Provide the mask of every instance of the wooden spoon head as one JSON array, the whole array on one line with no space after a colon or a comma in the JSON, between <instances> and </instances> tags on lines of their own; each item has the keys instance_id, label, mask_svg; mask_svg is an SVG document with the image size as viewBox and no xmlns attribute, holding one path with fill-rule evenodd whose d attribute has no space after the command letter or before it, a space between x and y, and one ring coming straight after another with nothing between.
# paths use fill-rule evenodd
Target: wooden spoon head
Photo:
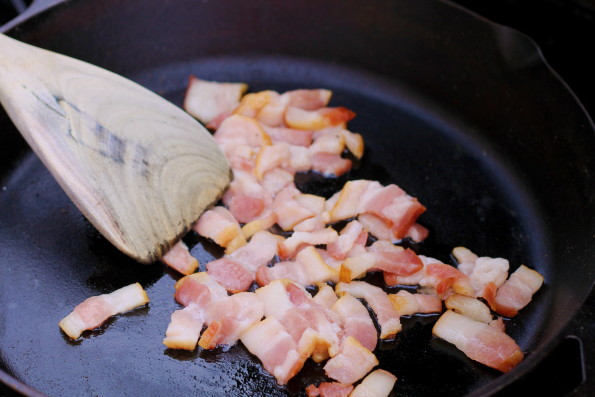
<instances>
[{"instance_id":1,"label":"wooden spoon head","mask_svg":"<svg viewBox=\"0 0 595 397\"><path fill-rule=\"evenodd\" d=\"M122 252L143 263L150 263L161 257L177 239L187 232L205 209L219 198L230 180L230 169L226 159L209 132L185 112L152 92L120 76L80 61L23 44L2 36L0 42L0 87L0 99L14 123L36 153L75 204L96 228ZM3 56L8 50L11 56L9 61Z\"/></svg>"}]
</instances>

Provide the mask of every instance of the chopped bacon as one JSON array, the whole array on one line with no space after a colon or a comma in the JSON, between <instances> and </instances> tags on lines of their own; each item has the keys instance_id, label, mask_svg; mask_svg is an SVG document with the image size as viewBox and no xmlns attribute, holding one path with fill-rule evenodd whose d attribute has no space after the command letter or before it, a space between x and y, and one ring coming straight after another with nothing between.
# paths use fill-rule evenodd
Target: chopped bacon
<instances>
[{"instance_id":1,"label":"chopped bacon","mask_svg":"<svg viewBox=\"0 0 595 397\"><path fill-rule=\"evenodd\" d=\"M260 266L268 264L278 253L278 245L283 241L282 237L271 233L267 231L260 231L253 235L248 244L240 248L228 256L243 265L248 271L254 274Z\"/></svg>"},{"instance_id":2,"label":"chopped bacon","mask_svg":"<svg viewBox=\"0 0 595 397\"><path fill-rule=\"evenodd\" d=\"M73 311L65 317L59 323L60 328L72 339L78 339L83 331L95 329L105 322L111 316L129 311L133 309L144 305L150 301L145 291L139 283L135 283L106 294L90 297L75 307Z\"/></svg>"},{"instance_id":3,"label":"chopped bacon","mask_svg":"<svg viewBox=\"0 0 595 397\"><path fill-rule=\"evenodd\" d=\"M289 261L279 262L271 267L261 266L258 270L256 276L256 280L259 285L265 285L273 280L280 279L288 279L304 286L313 285L317 283L329 281L336 282L340 279L338 270L328 265L322 258L319 252L313 246L309 245L300 251L297 255L295 261Z\"/></svg>"},{"instance_id":4,"label":"chopped bacon","mask_svg":"<svg viewBox=\"0 0 595 397\"><path fill-rule=\"evenodd\" d=\"M279 192L276 196L273 203L273 208L278 218L278 223L281 228L286 231L291 230L295 225L304 220L318 215L311 209L303 206L296 200L302 193L294 187L296 186L288 186Z\"/></svg>"},{"instance_id":5,"label":"chopped bacon","mask_svg":"<svg viewBox=\"0 0 595 397\"><path fill-rule=\"evenodd\" d=\"M239 105L241 96L246 92L248 86L243 83L230 83L214 82L202 80L194 76L190 76L188 85L183 104L183 109L205 124L209 124L221 115L228 115Z\"/></svg>"},{"instance_id":6,"label":"chopped bacon","mask_svg":"<svg viewBox=\"0 0 595 397\"><path fill-rule=\"evenodd\" d=\"M457 294L453 294L445 300L445 306L449 309L466 316L476 321L479 321L488 324L493 320L489 308L482 302L477 299Z\"/></svg>"},{"instance_id":7,"label":"chopped bacon","mask_svg":"<svg viewBox=\"0 0 595 397\"><path fill-rule=\"evenodd\" d=\"M364 246L367 240L367 233L360 222L356 221L350 221L340 232L337 241L327 245L327 252L332 256L338 259L343 259L347 257L349 253L355 245Z\"/></svg>"},{"instance_id":8,"label":"chopped bacon","mask_svg":"<svg viewBox=\"0 0 595 397\"><path fill-rule=\"evenodd\" d=\"M364 347L371 351L375 349L378 337L376 329L366 307L358 300L349 294L344 294L339 300L335 302L331 309L338 314L341 318L346 337L351 336L358 340Z\"/></svg>"},{"instance_id":9,"label":"chopped bacon","mask_svg":"<svg viewBox=\"0 0 595 397\"><path fill-rule=\"evenodd\" d=\"M380 338L385 339L391 338L401 331L401 324L399 318L399 314L393 306L387 294L380 288L362 281L356 281L349 283L340 282L336 285L335 290L339 296L349 293L356 298L364 299L372 309L376 316L381 329Z\"/></svg>"},{"instance_id":10,"label":"chopped bacon","mask_svg":"<svg viewBox=\"0 0 595 397\"><path fill-rule=\"evenodd\" d=\"M234 171L234 179L230 184L222 199L224 204L239 222L246 223L263 218L270 215L270 209L273 199L271 193L258 183L254 177L247 173Z\"/></svg>"},{"instance_id":11,"label":"chopped bacon","mask_svg":"<svg viewBox=\"0 0 595 397\"><path fill-rule=\"evenodd\" d=\"M517 315L519 310L525 307L531 300L534 293L540 288L544 281L543 276L536 271L522 265L515 271L511 275L497 291L495 299L496 308L496 312L507 317L513 317Z\"/></svg>"},{"instance_id":12,"label":"chopped bacon","mask_svg":"<svg viewBox=\"0 0 595 397\"><path fill-rule=\"evenodd\" d=\"M331 99L332 93L330 90L322 89L299 89L297 90L289 91L282 95L289 96L289 105L306 110L315 110L327 105Z\"/></svg>"},{"instance_id":13,"label":"chopped bacon","mask_svg":"<svg viewBox=\"0 0 595 397\"><path fill-rule=\"evenodd\" d=\"M388 397L393 389L398 377L382 369L377 369L369 374L362 381L353 391L350 395L350 397Z\"/></svg>"},{"instance_id":14,"label":"chopped bacon","mask_svg":"<svg viewBox=\"0 0 595 397\"><path fill-rule=\"evenodd\" d=\"M474 297L475 293L467 276L452 266L442 263L432 263L425 266L425 272L427 277L421 280L420 285L425 286L429 286L435 289L436 293L440 296L445 297L451 289L456 293L468 296Z\"/></svg>"},{"instance_id":15,"label":"chopped bacon","mask_svg":"<svg viewBox=\"0 0 595 397\"><path fill-rule=\"evenodd\" d=\"M166 336L163 340L163 344L169 348L174 349L180 349L193 351L196 347L204 321L202 308L192 303L191 305L180 310L177 310L172 314L170 323L166 331Z\"/></svg>"},{"instance_id":16,"label":"chopped bacon","mask_svg":"<svg viewBox=\"0 0 595 397\"><path fill-rule=\"evenodd\" d=\"M241 292L210 304L205 311L205 316L208 326L201 337L198 343L203 349L212 349L219 345L232 345L236 343L242 332L254 324L261 320L264 314L264 306L254 293Z\"/></svg>"},{"instance_id":17,"label":"chopped bacon","mask_svg":"<svg viewBox=\"0 0 595 397\"><path fill-rule=\"evenodd\" d=\"M401 290L394 294L388 294L390 300L397 312L401 315L411 315L419 313L427 314L428 313L438 313L442 312L442 301L437 296L433 295L419 294L417 293L413 294L405 290Z\"/></svg>"},{"instance_id":18,"label":"chopped bacon","mask_svg":"<svg viewBox=\"0 0 595 397\"><path fill-rule=\"evenodd\" d=\"M360 344L354 337L349 336L342 342L340 353L328 360L324 368L326 375L333 379L345 384L351 384L362 378L374 367L378 364L378 360L372 352Z\"/></svg>"},{"instance_id":19,"label":"chopped bacon","mask_svg":"<svg viewBox=\"0 0 595 397\"><path fill-rule=\"evenodd\" d=\"M248 290L254 281L255 275L248 270L239 262L228 256L207 263L206 268L209 275L218 282L228 291L234 293L240 292Z\"/></svg>"},{"instance_id":20,"label":"chopped bacon","mask_svg":"<svg viewBox=\"0 0 595 397\"><path fill-rule=\"evenodd\" d=\"M301 130L282 127L273 127L263 126L264 130L270 137L273 143L284 142L293 145L298 146L309 147L312 142L313 131Z\"/></svg>"},{"instance_id":21,"label":"chopped bacon","mask_svg":"<svg viewBox=\"0 0 595 397\"><path fill-rule=\"evenodd\" d=\"M342 263L341 270L341 281L347 282L353 279L364 276L368 271L375 270L382 270L396 277L406 277L416 273L423 268L423 264L420 258L410 248L404 249L385 240L379 240L369 247L368 251L348 258Z\"/></svg>"},{"instance_id":22,"label":"chopped bacon","mask_svg":"<svg viewBox=\"0 0 595 397\"><path fill-rule=\"evenodd\" d=\"M413 241L418 243L423 241L427 238L429 234L429 230L423 226L417 223L414 223L408 230L406 233L405 238L409 238Z\"/></svg>"},{"instance_id":23,"label":"chopped bacon","mask_svg":"<svg viewBox=\"0 0 595 397\"><path fill-rule=\"evenodd\" d=\"M226 290L215 280L205 272L199 272L184 277L177 281L175 285L175 292L174 297L177 302L185 306L192 304L196 304L204 306L212 301L226 298L228 295Z\"/></svg>"},{"instance_id":24,"label":"chopped bacon","mask_svg":"<svg viewBox=\"0 0 595 397\"><path fill-rule=\"evenodd\" d=\"M199 265L198 260L190 254L189 250L185 243L180 239L160 260L170 267L183 274L188 275L194 273L197 269Z\"/></svg>"},{"instance_id":25,"label":"chopped bacon","mask_svg":"<svg viewBox=\"0 0 595 397\"><path fill-rule=\"evenodd\" d=\"M490 301L493 293L493 287L488 284L493 284L497 290L506 280L508 276L509 264L508 260L501 258L479 257L465 247L456 247L452 252L453 256L457 259L459 270L468 276L476 295L481 296Z\"/></svg>"},{"instance_id":26,"label":"chopped bacon","mask_svg":"<svg viewBox=\"0 0 595 397\"><path fill-rule=\"evenodd\" d=\"M425 207L414 198L408 195L396 185L390 185L383 187L379 182L364 180L348 181L341 191L337 200L330 212L332 222L354 217L364 213L370 213L382 219L386 226L390 228L395 239L400 239L404 238L419 216L425 211ZM378 233L385 234L383 230L374 223L374 218L368 218L369 225L381 231Z\"/></svg>"},{"instance_id":27,"label":"chopped bacon","mask_svg":"<svg viewBox=\"0 0 595 397\"><path fill-rule=\"evenodd\" d=\"M262 128L256 120L246 117L237 115L233 115L223 121L220 126L216 131L213 137L219 145L234 170L251 171L254 167L258 151L264 146L271 144L271 139Z\"/></svg>"},{"instance_id":28,"label":"chopped bacon","mask_svg":"<svg viewBox=\"0 0 595 397\"><path fill-rule=\"evenodd\" d=\"M476 321L463 315L447 310L439 319L433 327L433 334L453 344L470 358L483 364L503 372L508 372L523 360L524 354L511 337L496 328L482 322Z\"/></svg>"},{"instance_id":29,"label":"chopped bacon","mask_svg":"<svg viewBox=\"0 0 595 397\"><path fill-rule=\"evenodd\" d=\"M265 369L276 378L278 384L283 385L296 374L302 367L308 356L299 352L298 347L293 338L275 317L267 317L266 319L251 326L241 334L240 338L243 343L250 352L260 359Z\"/></svg>"},{"instance_id":30,"label":"chopped bacon","mask_svg":"<svg viewBox=\"0 0 595 397\"><path fill-rule=\"evenodd\" d=\"M235 239L239 237L245 245L246 241L238 222L231 212L224 207L220 206L217 206L203 213L199 219L193 227L193 230L200 235L204 237L209 238L222 247L226 247Z\"/></svg>"},{"instance_id":31,"label":"chopped bacon","mask_svg":"<svg viewBox=\"0 0 595 397\"><path fill-rule=\"evenodd\" d=\"M339 299L335 293L333 288L328 285L329 284L323 283L317 283L318 291L314 297L312 298L313 302L318 304L327 309L331 309L331 308L337 301Z\"/></svg>"},{"instance_id":32,"label":"chopped bacon","mask_svg":"<svg viewBox=\"0 0 595 397\"><path fill-rule=\"evenodd\" d=\"M344 174L350 170L352 166L352 161L342 157L338 154L319 152L313 154L311 158L312 164L312 170L313 170L327 177L340 176Z\"/></svg>"},{"instance_id":33,"label":"chopped bacon","mask_svg":"<svg viewBox=\"0 0 595 397\"><path fill-rule=\"evenodd\" d=\"M331 244L337 241L338 235L336 231L333 228L329 227L323 229L310 232L296 231L292 234L292 236L286 239L279 244L279 255L283 258L290 258L304 245L311 245L309 246L318 245Z\"/></svg>"},{"instance_id":34,"label":"chopped bacon","mask_svg":"<svg viewBox=\"0 0 595 397\"><path fill-rule=\"evenodd\" d=\"M319 386L309 385L306 389L306 393L308 397L348 397L354 388L352 384L343 384L335 382L322 382Z\"/></svg>"},{"instance_id":35,"label":"chopped bacon","mask_svg":"<svg viewBox=\"0 0 595 397\"><path fill-rule=\"evenodd\" d=\"M269 90L255 93L251 93L243 96L238 107L234 110L234 114L238 115L242 115L251 118L256 118L258 114L261 110L263 108L272 101L276 100L279 96L279 93Z\"/></svg>"},{"instance_id":36,"label":"chopped bacon","mask_svg":"<svg viewBox=\"0 0 595 397\"><path fill-rule=\"evenodd\" d=\"M355 113L344 107L329 108L327 107L314 110L306 110L293 106L288 106L285 112L285 123L291 128L303 130L319 130L334 126L344 126L347 122L355 117Z\"/></svg>"}]
</instances>

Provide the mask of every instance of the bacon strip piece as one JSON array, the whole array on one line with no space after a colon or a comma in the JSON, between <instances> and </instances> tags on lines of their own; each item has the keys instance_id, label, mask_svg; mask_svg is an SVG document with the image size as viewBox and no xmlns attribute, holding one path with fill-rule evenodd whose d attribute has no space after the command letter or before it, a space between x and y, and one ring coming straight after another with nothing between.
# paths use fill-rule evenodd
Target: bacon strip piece
<instances>
[{"instance_id":1,"label":"bacon strip piece","mask_svg":"<svg viewBox=\"0 0 595 397\"><path fill-rule=\"evenodd\" d=\"M442 301L437 296L433 295L419 294L417 293L413 294L405 290L401 290L394 294L388 294L390 300L394 307L401 316L417 314L418 313L438 313L442 312Z\"/></svg>"},{"instance_id":2,"label":"bacon strip piece","mask_svg":"<svg viewBox=\"0 0 595 397\"><path fill-rule=\"evenodd\" d=\"M285 112L285 123L291 128L303 130L319 130L334 126L344 126L347 122L355 117L355 113L344 107L327 108L327 107L314 110L306 110L293 106L288 106Z\"/></svg>"},{"instance_id":3,"label":"bacon strip piece","mask_svg":"<svg viewBox=\"0 0 595 397\"><path fill-rule=\"evenodd\" d=\"M188 306L191 304L196 304L203 307L212 301L224 299L228 296L227 291L217 282L205 272L199 272L183 277L174 284L175 292L174 297L176 301L184 306Z\"/></svg>"},{"instance_id":4,"label":"bacon strip piece","mask_svg":"<svg viewBox=\"0 0 595 397\"><path fill-rule=\"evenodd\" d=\"M105 322L111 316L129 311L133 309L144 305L150 301L145 291L139 283L135 283L119 289L109 294L105 294L91 297L76 306L72 312L62 319L59 323L60 328L72 339L78 339L83 331L95 329Z\"/></svg>"},{"instance_id":5,"label":"bacon strip piece","mask_svg":"<svg viewBox=\"0 0 595 397\"><path fill-rule=\"evenodd\" d=\"M339 279L339 271L326 263L322 258L319 252L312 246L307 246L298 253L295 261L289 261L279 262L271 267L261 266L256 273L256 282L261 286L268 284L273 280L282 279L289 279L303 286L313 285L322 282L332 281L336 283Z\"/></svg>"},{"instance_id":6,"label":"bacon strip piece","mask_svg":"<svg viewBox=\"0 0 595 397\"><path fill-rule=\"evenodd\" d=\"M376 270L382 270L392 275L392 277L407 277L421 270L424 266L422 261L415 252L408 248L404 249L385 240L378 240L367 249L367 252L347 258L341 265L341 281L347 282L353 279L365 276L366 272Z\"/></svg>"},{"instance_id":7,"label":"bacon strip piece","mask_svg":"<svg viewBox=\"0 0 595 397\"><path fill-rule=\"evenodd\" d=\"M210 239L220 246L226 248L235 240L238 239L238 241L232 244L235 249L247 243L238 222L231 212L224 207L217 206L205 212L204 212L193 227L193 230L200 235Z\"/></svg>"},{"instance_id":8,"label":"bacon strip piece","mask_svg":"<svg viewBox=\"0 0 595 397\"><path fill-rule=\"evenodd\" d=\"M381 329L380 338L385 339L391 338L401 331L401 324L399 318L399 314L393 306L387 294L380 288L362 281L354 281L350 283L341 282L336 285L335 289L338 296L342 296L347 293L357 298L365 300L375 313Z\"/></svg>"},{"instance_id":9,"label":"bacon strip piece","mask_svg":"<svg viewBox=\"0 0 595 397\"><path fill-rule=\"evenodd\" d=\"M166 331L166 336L163 340L163 344L169 348L174 349L180 349L193 351L196 347L204 321L203 314L203 309L197 305L193 304L180 310L177 310L172 314L170 323Z\"/></svg>"},{"instance_id":10,"label":"bacon strip piece","mask_svg":"<svg viewBox=\"0 0 595 397\"><path fill-rule=\"evenodd\" d=\"M455 312L466 316L476 321L485 322L483 323L489 324L493 319L489 309L485 304L477 299L457 294L453 294L444 301L447 308Z\"/></svg>"},{"instance_id":11,"label":"bacon strip piece","mask_svg":"<svg viewBox=\"0 0 595 397\"><path fill-rule=\"evenodd\" d=\"M298 351L298 347L293 338L275 317L267 317L266 319L251 326L241 334L240 340L250 352L260 359L265 369L276 378L278 385L284 385L299 372L308 356Z\"/></svg>"},{"instance_id":12,"label":"bacon strip piece","mask_svg":"<svg viewBox=\"0 0 595 397\"><path fill-rule=\"evenodd\" d=\"M517 315L519 310L525 307L531 300L534 293L542 286L544 279L540 273L525 266L521 265L497 291L495 299L496 308L496 312L507 317L513 317Z\"/></svg>"},{"instance_id":13,"label":"bacon strip piece","mask_svg":"<svg viewBox=\"0 0 595 397\"><path fill-rule=\"evenodd\" d=\"M358 340L364 347L371 351L375 349L377 341L377 332L372 320L365 306L358 300L349 294L345 294L330 308L340 316L346 336L351 336Z\"/></svg>"},{"instance_id":14,"label":"bacon strip piece","mask_svg":"<svg viewBox=\"0 0 595 397\"><path fill-rule=\"evenodd\" d=\"M199 120L204 124L208 124L221 115L227 114L234 110L239 104L241 96L246 92L248 86L243 83L230 83L206 81L191 75L189 81L183 104L183 108L190 114Z\"/></svg>"},{"instance_id":15,"label":"bacon strip piece","mask_svg":"<svg viewBox=\"0 0 595 397\"><path fill-rule=\"evenodd\" d=\"M397 380L397 377L386 371L381 369L377 369L366 376L358 386L353 391L350 395L350 397L385 397L389 396Z\"/></svg>"},{"instance_id":16,"label":"bacon strip piece","mask_svg":"<svg viewBox=\"0 0 595 397\"><path fill-rule=\"evenodd\" d=\"M348 397L353 390L354 389L353 385L347 384L343 384L335 382L322 382L319 386L309 385L306 389L306 393L308 397Z\"/></svg>"},{"instance_id":17,"label":"bacon strip piece","mask_svg":"<svg viewBox=\"0 0 595 397\"><path fill-rule=\"evenodd\" d=\"M508 276L509 264L508 260L501 258L479 257L465 247L455 247L452 252L458 263L458 269L468 276L477 296L481 296L490 302L494 287L497 289L505 282Z\"/></svg>"},{"instance_id":18,"label":"bacon strip piece","mask_svg":"<svg viewBox=\"0 0 595 397\"><path fill-rule=\"evenodd\" d=\"M264 308L262 303L254 293L242 292L210 304L205 311L206 322L209 324L207 328L203 333L198 343L203 349L212 349L220 345L232 345L236 343L242 332L261 320L264 315Z\"/></svg>"},{"instance_id":19,"label":"bacon strip piece","mask_svg":"<svg viewBox=\"0 0 595 397\"><path fill-rule=\"evenodd\" d=\"M359 343L354 337L349 336L342 342L340 353L328 360L324 367L326 375L339 382L345 384L351 384L362 378L373 368L378 365L378 361L374 354Z\"/></svg>"},{"instance_id":20,"label":"bacon strip piece","mask_svg":"<svg viewBox=\"0 0 595 397\"><path fill-rule=\"evenodd\" d=\"M197 270L199 263L197 259L191 255L188 248L184 242L180 239L161 259L161 261L170 267L183 274L188 275L193 273Z\"/></svg>"},{"instance_id":21,"label":"bacon strip piece","mask_svg":"<svg viewBox=\"0 0 595 397\"><path fill-rule=\"evenodd\" d=\"M453 344L470 358L483 364L503 372L508 372L523 360L524 355L513 339L506 334L491 326L482 322L476 321L465 316L448 310L439 318L432 330L433 334Z\"/></svg>"}]
</instances>

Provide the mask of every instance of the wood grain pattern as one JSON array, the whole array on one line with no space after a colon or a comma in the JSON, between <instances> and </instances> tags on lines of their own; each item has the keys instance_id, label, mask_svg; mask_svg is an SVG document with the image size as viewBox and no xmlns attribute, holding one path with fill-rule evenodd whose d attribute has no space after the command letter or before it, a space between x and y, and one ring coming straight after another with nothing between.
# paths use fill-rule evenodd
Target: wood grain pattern
<instances>
[{"instance_id":1,"label":"wood grain pattern","mask_svg":"<svg viewBox=\"0 0 595 397\"><path fill-rule=\"evenodd\" d=\"M149 263L161 257L178 238L185 233L206 207L218 199L230 179L229 165L208 131L184 111L139 85L105 70L80 61L24 44L0 34L0 101L23 136L75 204L97 229L119 249L140 262Z\"/></svg>"}]
</instances>

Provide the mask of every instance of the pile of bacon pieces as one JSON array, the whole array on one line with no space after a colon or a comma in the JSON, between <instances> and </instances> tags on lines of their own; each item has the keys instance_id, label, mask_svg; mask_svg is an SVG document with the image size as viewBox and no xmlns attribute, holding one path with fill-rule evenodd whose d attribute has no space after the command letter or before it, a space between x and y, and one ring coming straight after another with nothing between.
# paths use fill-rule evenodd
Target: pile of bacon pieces
<instances>
[{"instance_id":1,"label":"pile of bacon pieces","mask_svg":"<svg viewBox=\"0 0 595 397\"><path fill-rule=\"evenodd\" d=\"M352 160L362 158L364 145L361 135L348 131L345 124L356 115L343 107L327 107L332 92L325 90L296 90L281 94L271 91L245 94L246 84L206 82L192 76L183 107L215 132L214 136L231 165L234 177L220 204L205 212L193 227L195 232L226 249L223 257L207 263L205 272L196 272L200 265L183 242L177 243L161 260L184 275L175 285L175 300L184 307L173 313L163 343L171 349L212 349L222 345L234 345L239 339L281 386L298 373L308 358L322 364L329 381L307 387L308 396L387 396L398 378L381 369L370 372L379 364L373 352L379 339L393 339L401 329L400 316L444 312L433 327L433 334L453 344L472 359L503 372L511 371L525 356L517 344L504 331L503 317L494 318L493 313L512 318L530 301L543 282L541 274L522 265L509 276L507 259L479 257L462 246L452 250L458 264L456 268L398 245L405 237L421 243L429 232L415 221L427 209L396 185L383 186L376 181L358 180L348 181L341 190L329 198L299 192L294 183L295 173L312 171L331 177L350 171ZM91 329L114 313L109 308L93 309L106 318L89 320L91 328L85 328L84 319L91 317L84 301L69 316L76 316L76 331L64 331L74 339L85 329ZM386 286L419 286L419 292L411 293L405 288L393 294L359 279L374 271L382 271ZM305 288L314 286L317 291L314 296ZM284 237L270 230L282 230ZM362 301L374 312L374 319Z\"/></svg>"}]
</instances>

